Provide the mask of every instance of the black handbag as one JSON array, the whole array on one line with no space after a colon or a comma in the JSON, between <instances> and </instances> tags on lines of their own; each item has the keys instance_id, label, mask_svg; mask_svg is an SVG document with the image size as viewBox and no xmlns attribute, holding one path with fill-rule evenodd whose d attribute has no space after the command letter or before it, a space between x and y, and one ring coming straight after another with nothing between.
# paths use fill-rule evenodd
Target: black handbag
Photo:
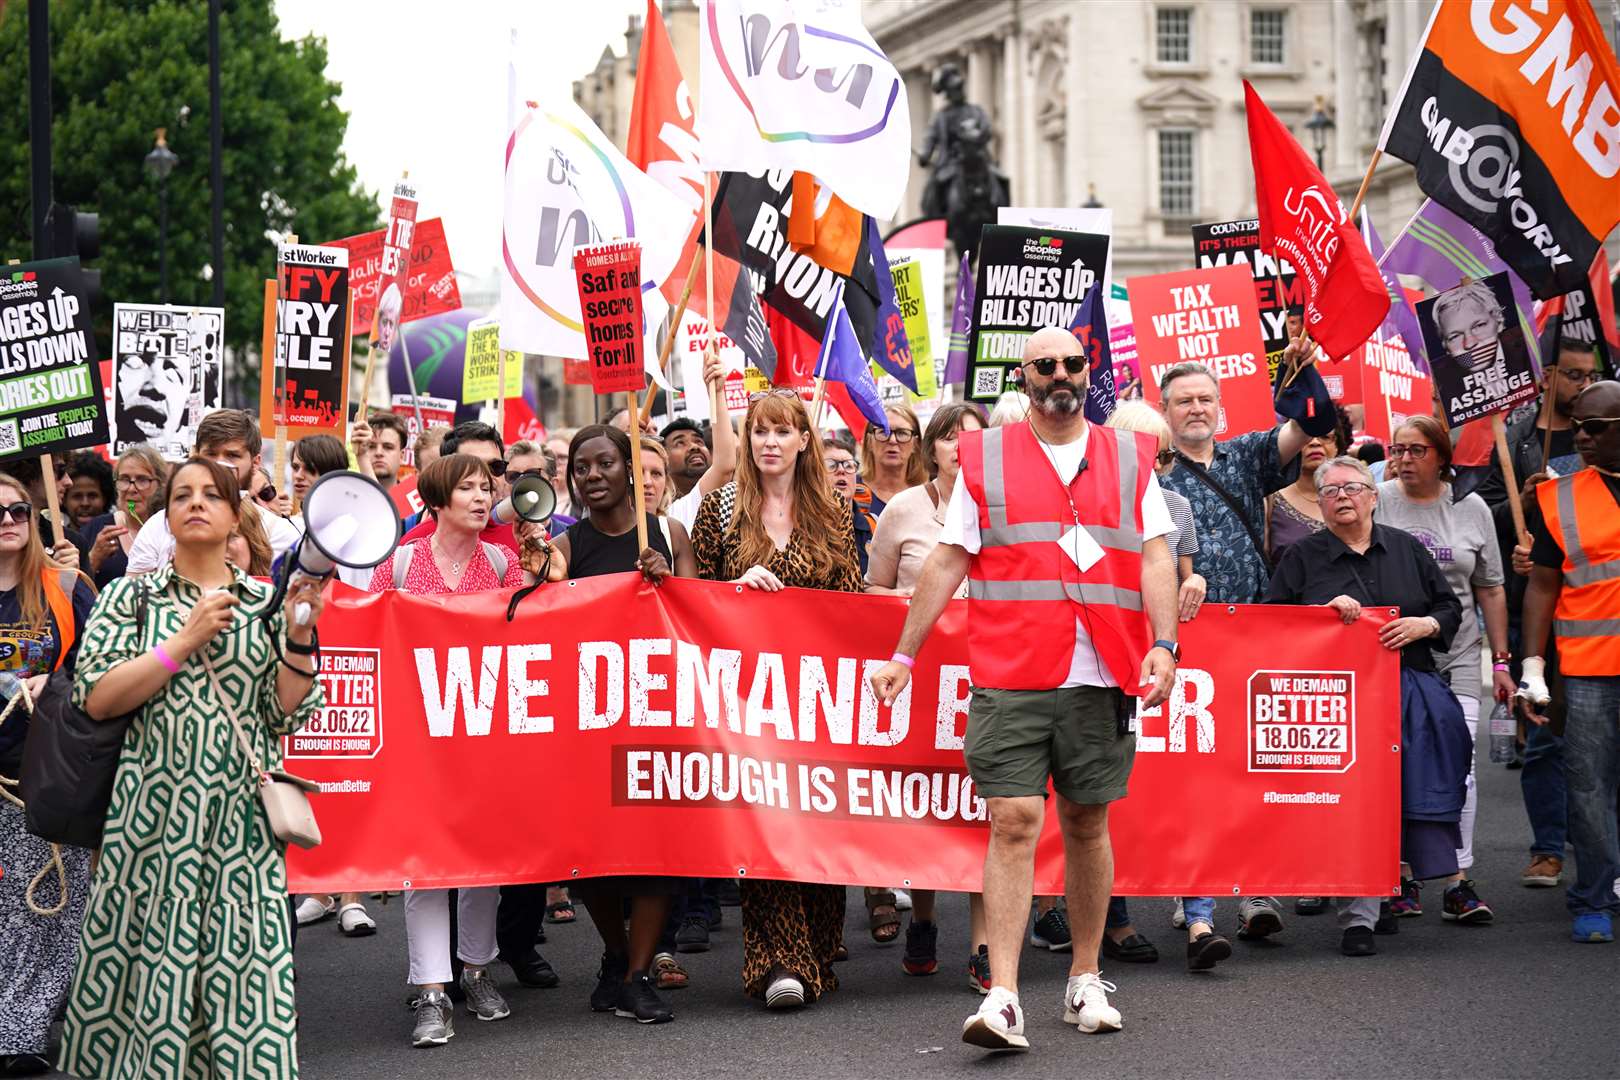
<instances>
[{"instance_id":1,"label":"black handbag","mask_svg":"<svg viewBox=\"0 0 1620 1080\"><path fill-rule=\"evenodd\" d=\"M34 706L25 743L19 789L25 804L25 820L28 831L47 842L92 849L100 846L117 767L128 728L140 709L101 722L92 718L72 702L72 676L64 669L53 672ZM136 618L142 647L147 634L148 585L143 581L137 595Z\"/></svg>"}]
</instances>

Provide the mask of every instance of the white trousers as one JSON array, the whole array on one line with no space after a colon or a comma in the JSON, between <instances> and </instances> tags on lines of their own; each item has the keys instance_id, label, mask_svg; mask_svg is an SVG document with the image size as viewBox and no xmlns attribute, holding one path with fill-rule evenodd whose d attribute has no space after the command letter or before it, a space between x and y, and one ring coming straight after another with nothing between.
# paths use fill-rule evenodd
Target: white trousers
<instances>
[{"instance_id":1,"label":"white trousers","mask_svg":"<svg viewBox=\"0 0 1620 1080\"><path fill-rule=\"evenodd\" d=\"M1480 700L1463 695L1458 695L1470 737L1471 743L1465 802L1460 815L1459 828L1462 845L1457 851L1459 870L1466 872L1474 863L1472 848L1477 809L1477 796L1475 770L1475 760L1477 756L1477 734L1481 704Z\"/></svg>"},{"instance_id":2,"label":"white trousers","mask_svg":"<svg viewBox=\"0 0 1620 1080\"><path fill-rule=\"evenodd\" d=\"M405 918L409 961L408 983L414 985L451 982L449 889L407 890L404 895ZM459 889L457 915L457 954L465 964L485 966L495 960L498 950L496 935L499 886Z\"/></svg>"}]
</instances>

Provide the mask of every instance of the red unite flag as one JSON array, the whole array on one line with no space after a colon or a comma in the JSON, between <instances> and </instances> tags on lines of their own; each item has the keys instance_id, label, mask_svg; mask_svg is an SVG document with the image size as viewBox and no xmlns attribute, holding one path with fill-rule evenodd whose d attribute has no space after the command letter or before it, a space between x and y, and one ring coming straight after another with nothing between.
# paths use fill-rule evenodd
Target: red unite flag
<instances>
[{"instance_id":1,"label":"red unite flag","mask_svg":"<svg viewBox=\"0 0 1620 1080\"><path fill-rule=\"evenodd\" d=\"M703 176L699 156L699 142L694 128L695 112L688 85L682 74L656 0L648 0L625 154L636 166L697 211L697 217L673 271L660 288L672 305L677 304L697 251L696 239L703 225ZM705 308L709 305L696 302L703 294L701 273L694 283L693 307Z\"/></svg>"},{"instance_id":2,"label":"red unite flag","mask_svg":"<svg viewBox=\"0 0 1620 1080\"><path fill-rule=\"evenodd\" d=\"M1306 329L1332 361L1342 360L1366 342L1381 325L1391 305L1387 289L1361 234L1331 187L1292 135L1245 80L1246 108L1255 182L1261 247L1292 262L1305 286Z\"/></svg>"}]
</instances>

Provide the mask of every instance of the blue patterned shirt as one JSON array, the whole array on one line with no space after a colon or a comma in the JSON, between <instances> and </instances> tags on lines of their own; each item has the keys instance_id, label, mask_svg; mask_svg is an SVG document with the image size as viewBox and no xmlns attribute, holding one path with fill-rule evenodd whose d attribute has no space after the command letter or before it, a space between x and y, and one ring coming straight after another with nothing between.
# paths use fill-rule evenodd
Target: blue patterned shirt
<instances>
[{"instance_id":1,"label":"blue patterned shirt","mask_svg":"<svg viewBox=\"0 0 1620 1080\"><path fill-rule=\"evenodd\" d=\"M1206 604L1260 603L1269 583L1269 574L1244 525L1225 501L1191 472L1191 466L1179 461L1175 469L1160 480L1162 486L1183 496L1190 502L1197 527L1199 549L1193 557L1194 571L1207 580ZM1209 472L1244 508L1257 536L1263 534L1265 497L1289 483L1280 460L1278 446L1280 427L1267 431L1247 433L1217 444Z\"/></svg>"}]
</instances>

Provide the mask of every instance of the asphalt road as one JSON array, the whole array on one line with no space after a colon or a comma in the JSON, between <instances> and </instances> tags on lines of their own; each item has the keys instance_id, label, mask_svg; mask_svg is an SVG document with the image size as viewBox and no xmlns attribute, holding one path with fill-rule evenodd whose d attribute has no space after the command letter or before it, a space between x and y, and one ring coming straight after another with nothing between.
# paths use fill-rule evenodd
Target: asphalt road
<instances>
[{"instance_id":1,"label":"asphalt road","mask_svg":"<svg viewBox=\"0 0 1620 1080\"><path fill-rule=\"evenodd\" d=\"M464 1077L936 1077L943 1074L1033 1077L1198 1075L1207 1077L1424 1075L1612 1077L1620 1073L1620 947L1571 944L1562 889L1527 889L1517 884L1529 838L1515 772L1485 764L1475 878L1498 918L1489 928L1465 928L1441 922L1437 889L1429 889L1423 918L1402 920L1400 935L1379 938L1380 956L1361 960L1341 957L1334 919L1289 917L1284 934L1268 943L1234 942L1237 954L1210 976L1186 972L1180 934L1169 926L1169 901L1145 900L1132 904L1139 925L1162 949L1159 964L1105 967L1127 1027L1115 1036L1083 1036L1061 1021L1059 1004L1069 958L1029 949L1023 961L1023 998L1032 1050L1028 1055L993 1058L960 1042L960 1024L981 1000L965 981L965 899L942 900L941 972L929 978L910 978L899 969L900 947L872 943L853 889L847 935L852 959L839 969L843 988L797 1014L770 1013L741 994L739 912L728 908L711 952L681 957L694 983L668 996L678 1016L673 1024L644 1026L585 1008L601 946L588 923L550 927L544 954L564 977L558 990L523 990L500 968L513 1016L489 1025L457 1012L455 1040L443 1048L416 1050L408 1045L411 1017L404 1007L405 948L400 904L375 909L381 933L369 939L345 940L330 923L305 929L298 946L303 1074L313 1080ZM1231 936L1233 906L1225 903L1217 917Z\"/></svg>"},{"instance_id":2,"label":"asphalt road","mask_svg":"<svg viewBox=\"0 0 1620 1080\"><path fill-rule=\"evenodd\" d=\"M648 1027L585 1008L601 946L588 922L552 928L543 952L564 977L558 990L524 990L498 969L513 1015L490 1025L457 1011L455 1039L445 1047L418 1051L409 1045L411 1016L404 1006L406 958L401 905L373 906L381 931L371 939L345 940L331 922L304 929L298 947L302 1075L313 1080L566 1077L937 1077L943 1075L1021 1077L1513 1076L1612 1077L1620 1073L1620 946L1571 944L1562 889L1526 889L1517 884L1529 836L1515 773L1484 765L1475 880L1498 916L1489 928L1464 928L1441 922L1437 889L1428 890L1424 917L1402 920L1399 936L1378 938L1378 957L1342 958L1333 917L1288 918L1284 934L1265 943L1234 942L1237 954L1210 976L1186 972L1180 934L1169 927L1169 901L1145 900L1132 904L1138 922L1164 953L1156 965L1104 967L1127 1025L1118 1035L1085 1036L1061 1022L1059 1003L1069 958L1030 949L1023 960L1023 999L1032 1051L995 1058L960 1042L960 1025L981 1001L964 979L966 900L942 898L942 971L931 978L910 978L899 969L900 947L875 945L855 916L864 914L851 890L848 963L839 969L844 988L799 1013L770 1013L741 994L739 912L728 908L712 952L682 956L694 984L670 995L676 1022ZM1217 919L1229 937L1234 929L1232 904L1223 904Z\"/></svg>"}]
</instances>

